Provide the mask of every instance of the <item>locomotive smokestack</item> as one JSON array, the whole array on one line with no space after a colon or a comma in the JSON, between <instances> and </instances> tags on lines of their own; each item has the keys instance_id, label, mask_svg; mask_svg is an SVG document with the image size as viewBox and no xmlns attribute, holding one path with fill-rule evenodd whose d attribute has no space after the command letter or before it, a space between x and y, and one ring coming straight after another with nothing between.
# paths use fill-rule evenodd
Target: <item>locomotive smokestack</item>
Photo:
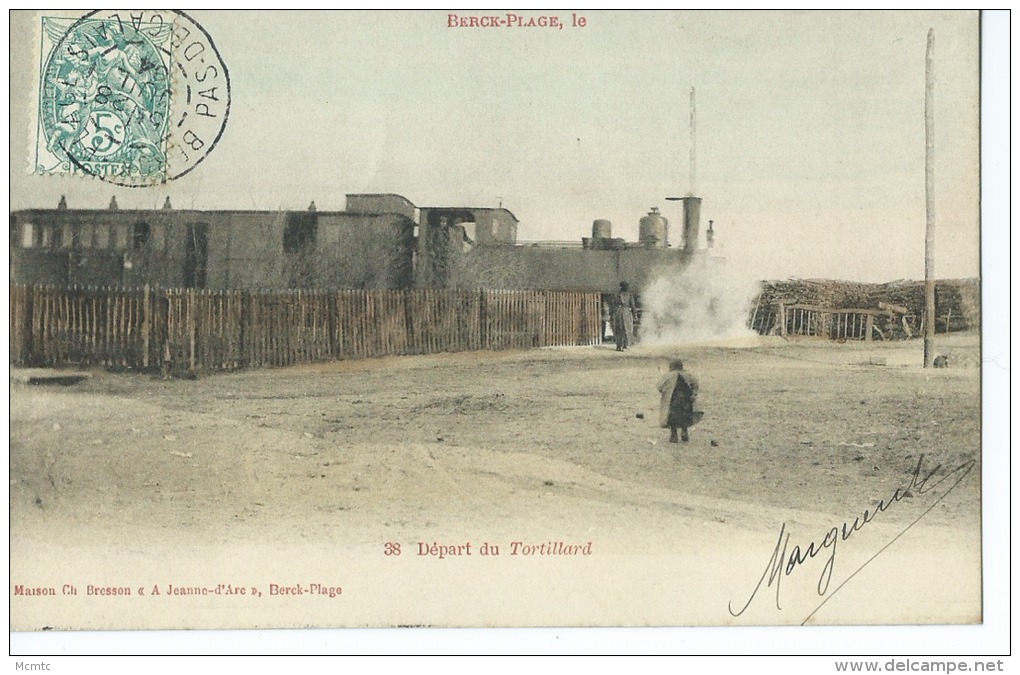
<instances>
[{"instance_id":1,"label":"locomotive smokestack","mask_svg":"<svg viewBox=\"0 0 1020 675\"><path fill-rule=\"evenodd\" d=\"M683 214L682 237L684 250L691 253L697 251L700 228L700 209L702 198L693 196L688 196L684 197L666 197L668 201L683 201Z\"/></svg>"},{"instance_id":2,"label":"locomotive smokestack","mask_svg":"<svg viewBox=\"0 0 1020 675\"><path fill-rule=\"evenodd\" d=\"M683 232L684 250L690 252L696 252L698 245L698 241L700 230L700 209L702 200L700 197L688 196L683 199L684 206L683 213Z\"/></svg>"}]
</instances>

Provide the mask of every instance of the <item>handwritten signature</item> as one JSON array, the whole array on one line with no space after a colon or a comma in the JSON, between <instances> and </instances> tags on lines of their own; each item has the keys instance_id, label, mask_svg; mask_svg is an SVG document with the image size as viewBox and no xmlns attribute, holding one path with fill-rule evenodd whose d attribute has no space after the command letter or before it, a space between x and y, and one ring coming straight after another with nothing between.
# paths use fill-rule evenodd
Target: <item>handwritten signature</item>
<instances>
[{"instance_id":1,"label":"handwritten signature","mask_svg":"<svg viewBox=\"0 0 1020 675\"><path fill-rule=\"evenodd\" d=\"M830 529L820 543L813 541L803 548L799 544L789 549L790 534L786 530L786 522L781 525L776 545L761 577L745 602L738 611L734 611L733 600L728 603L728 611L736 618L745 612L764 584L768 589L774 586L776 609L781 610L781 583L784 576L789 576L801 565L827 551L824 565L818 580L816 590L819 596L827 596L804 620L804 624L849 581L924 517L959 485L975 466L977 460L969 460L934 480L935 476L942 468L941 463L926 473L922 471L924 459L923 453L918 459L909 483L904 487L897 488L889 499L879 501L873 510L867 508L863 514ZM829 588L835 567L837 543L848 539L893 505L914 494L923 495L952 480L951 484L915 519L898 534L850 575L829 594Z\"/></svg>"}]
</instances>

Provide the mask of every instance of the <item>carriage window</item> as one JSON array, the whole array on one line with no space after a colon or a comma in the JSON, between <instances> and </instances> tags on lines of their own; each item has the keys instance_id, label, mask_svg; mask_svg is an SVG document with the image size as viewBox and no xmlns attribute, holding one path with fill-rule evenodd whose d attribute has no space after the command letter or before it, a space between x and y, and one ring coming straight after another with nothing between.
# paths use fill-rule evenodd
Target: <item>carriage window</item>
<instances>
[{"instance_id":1,"label":"carriage window","mask_svg":"<svg viewBox=\"0 0 1020 675\"><path fill-rule=\"evenodd\" d=\"M53 243L54 228L51 226L40 226L38 229L38 245L42 248L50 248Z\"/></svg>"},{"instance_id":2,"label":"carriage window","mask_svg":"<svg viewBox=\"0 0 1020 675\"><path fill-rule=\"evenodd\" d=\"M468 250L476 244L477 244L477 232L476 234L477 227L475 222L460 223L464 233L464 238L465 250Z\"/></svg>"},{"instance_id":3,"label":"carriage window","mask_svg":"<svg viewBox=\"0 0 1020 675\"><path fill-rule=\"evenodd\" d=\"M34 246L35 241L33 224L29 223L23 223L21 231L21 244L23 248L30 248Z\"/></svg>"},{"instance_id":4,"label":"carriage window","mask_svg":"<svg viewBox=\"0 0 1020 675\"><path fill-rule=\"evenodd\" d=\"M162 225L152 225L150 231L150 242L153 249L157 251L163 251L165 247L165 227Z\"/></svg>"},{"instance_id":5,"label":"carriage window","mask_svg":"<svg viewBox=\"0 0 1020 675\"><path fill-rule=\"evenodd\" d=\"M94 225L94 246L98 249L104 249L109 247L109 242L110 238L109 227L106 225Z\"/></svg>"},{"instance_id":6,"label":"carriage window","mask_svg":"<svg viewBox=\"0 0 1020 675\"><path fill-rule=\"evenodd\" d=\"M113 246L116 250L126 250L128 247L128 225L117 225L112 228L113 232L112 232L114 241Z\"/></svg>"},{"instance_id":7,"label":"carriage window","mask_svg":"<svg viewBox=\"0 0 1020 675\"><path fill-rule=\"evenodd\" d=\"M144 222L134 223L132 237L132 248L138 250L146 247L150 240L150 227L148 223Z\"/></svg>"},{"instance_id":8,"label":"carriage window","mask_svg":"<svg viewBox=\"0 0 1020 675\"><path fill-rule=\"evenodd\" d=\"M60 246L62 248L69 248L73 247L74 241L74 231L71 225L66 224L61 227Z\"/></svg>"},{"instance_id":9,"label":"carriage window","mask_svg":"<svg viewBox=\"0 0 1020 675\"><path fill-rule=\"evenodd\" d=\"M287 215L287 221L283 236L283 248L286 253L295 253L314 248L317 236L317 217L315 213L292 213Z\"/></svg>"}]
</instances>

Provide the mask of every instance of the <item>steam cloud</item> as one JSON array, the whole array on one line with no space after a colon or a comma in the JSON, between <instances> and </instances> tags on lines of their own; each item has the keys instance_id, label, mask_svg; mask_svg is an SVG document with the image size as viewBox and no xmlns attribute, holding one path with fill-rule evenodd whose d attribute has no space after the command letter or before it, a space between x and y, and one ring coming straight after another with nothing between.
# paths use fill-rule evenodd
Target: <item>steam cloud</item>
<instances>
[{"instance_id":1,"label":"steam cloud","mask_svg":"<svg viewBox=\"0 0 1020 675\"><path fill-rule=\"evenodd\" d=\"M682 271L657 277L641 293L642 314L640 338L644 344L668 344L752 337L756 334L746 326L752 304L760 289L760 283L745 277L737 266L699 254Z\"/></svg>"}]
</instances>

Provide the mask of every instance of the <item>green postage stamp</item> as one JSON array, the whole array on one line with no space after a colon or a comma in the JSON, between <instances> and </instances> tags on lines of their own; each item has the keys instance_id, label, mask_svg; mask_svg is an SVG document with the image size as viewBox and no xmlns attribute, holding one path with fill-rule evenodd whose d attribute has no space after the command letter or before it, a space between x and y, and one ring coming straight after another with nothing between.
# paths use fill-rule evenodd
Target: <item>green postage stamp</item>
<instances>
[{"instance_id":1,"label":"green postage stamp","mask_svg":"<svg viewBox=\"0 0 1020 675\"><path fill-rule=\"evenodd\" d=\"M186 14L172 11L96 11L79 18L41 16L39 89L34 173L91 175L121 186L140 187L162 184L187 174L207 156L224 132L229 115L230 89L228 72L209 34Z\"/></svg>"}]
</instances>

